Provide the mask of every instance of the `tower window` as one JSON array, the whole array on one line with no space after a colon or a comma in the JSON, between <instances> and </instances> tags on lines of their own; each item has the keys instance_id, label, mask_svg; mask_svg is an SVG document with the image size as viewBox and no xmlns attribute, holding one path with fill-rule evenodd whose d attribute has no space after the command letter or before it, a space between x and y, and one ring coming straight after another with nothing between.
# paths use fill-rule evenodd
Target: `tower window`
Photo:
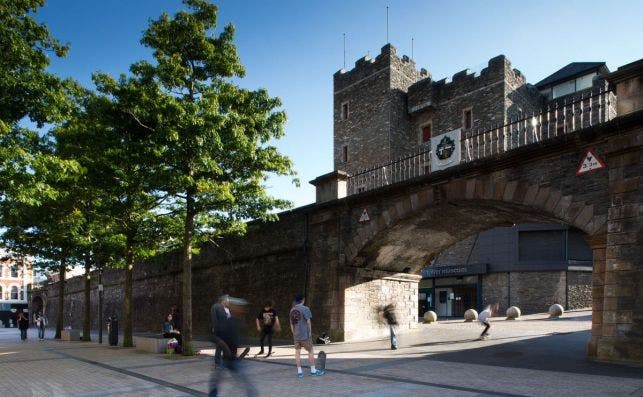
<instances>
[{"instance_id":1,"label":"tower window","mask_svg":"<svg viewBox=\"0 0 643 397\"><path fill-rule=\"evenodd\" d=\"M342 162L348 162L348 145L347 147L346 145L342 147Z\"/></svg>"},{"instance_id":2,"label":"tower window","mask_svg":"<svg viewBox=\"0 0 643 397\"><path fill-rule=\"evenodd\" d=\"M344 120L348 119L349 113L349 103L347 102L343 102L341 105L341 119Z\"/></svg>"},{"instance_id":3,"label":"tower window","mask_svg":"<svg viewBox=\"0 0 643 397\"><path fill-rule=\"evenodd\" d=\"M473 121L472 110L470 107L469 109L465 109L463 112L463 127L464 129L468 129L472 128Z\"/></svg>"},{"instance_id":4,"label":"tower window","mask_svg":"<svg viewBox=\"0 0 643 397\"><path fill-rule=\"evenodd\" d=\"M421 127L422 137L422 143L430 141L432 134L432 123L427 123L429 124L426 124Z\"/></svg>"}]
</instances>

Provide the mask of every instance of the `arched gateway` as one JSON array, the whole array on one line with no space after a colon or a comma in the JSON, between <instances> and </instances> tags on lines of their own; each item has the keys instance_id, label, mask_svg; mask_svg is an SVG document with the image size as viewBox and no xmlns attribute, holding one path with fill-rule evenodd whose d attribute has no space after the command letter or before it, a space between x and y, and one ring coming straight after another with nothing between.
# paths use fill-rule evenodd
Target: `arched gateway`
<instances>
[{"instance_id":1,"label":"arched gateway","mask_svg":"<svg viewBox=\"0 0 643 397\"><path fill-rule=\"evenodd\" d=\"M519 126L522 135L514 135L513 127L503 127L463 139L467 153L484 154L470 157L466 163L430 173L422 172L426 165L420 153L357 176L338 171L316 178L317 203L281 213L278 223L250 222L247 236L226 239L204 249L193 259L193 303L194 333L209 334L209 308L221 293L244 297L258 308L268 298L275 300L278 313L287 313L295 294L304 292L313 313L313 334L328 333L333 340L356 340L377 332L374 306L386 302L396 302L403 326L412 327L417 324L419 272L434 255L457 242L491 227L531 222L553 222L567 224L583 232L593 255L592 292L592 332L587 355L603 360L643 362L643 265L641 261L641 207L643 203L643 186L640 179L643 156L643 60L620 69L609 77L616 86L618 116L595 120L582 102L567 119L558 112L558 119L572 125L578 119L584 123L571 130L549 128L546 139L534 133L544 118ZM142 264L134 269L133 305L136 331L157 330L163 311L180 300L180 261L170 257L157 259L163 263ZM103 272L106 313L121 316L122 274L116 269ZM68 280L66 302L81 301L84 279ZM51 285L41 292L50 314L56 311L58 286ZM589 156L601 158L601 166L592 172L578 172ZM488 67L497 66L508 70L505 60L497 59ZM345 116L360 111L348 103ZM380 64L363 61L363 68L374 68ZM346 135L353 133L347 120ZM74 317L71 326L81 327ZM377 188L367 189L372 181ZM345 152L338 152L339 161Z\"/></svg>"},{"instance_id":2,"label":"arched gateway","mask_svg":"<svg viewBox=\"0 0 643 397\"><path fill-rule=\"evenodd\" d=\"M337 200L331 200L313 210L310 234L316 238L311 249L311 266L308 289L312 301L324 304L331 330L341 331L347 340L366 335L373 320L372 307L384 300L393 300L410 313L404 324L413 324L417 311L415 295L419 271L435 254L473 234L497 226L527 222L556 222L571 225L585 232L593 254L592 301L593 316L592 337L588 344L588 355L607 360L643 361L643 300L640 215L642 191L640 182L643 128L643 112L619 109L619 117L609 122L500 154ZM348 177L340 171L313 180L318 189L318 198L343 192ZM591 173L577 173L580 163L589 153L601 155L606 167ZM633 97L619 96L619 106L630 106L641 98L640 92Z\"/></svg>"}]
</instances>

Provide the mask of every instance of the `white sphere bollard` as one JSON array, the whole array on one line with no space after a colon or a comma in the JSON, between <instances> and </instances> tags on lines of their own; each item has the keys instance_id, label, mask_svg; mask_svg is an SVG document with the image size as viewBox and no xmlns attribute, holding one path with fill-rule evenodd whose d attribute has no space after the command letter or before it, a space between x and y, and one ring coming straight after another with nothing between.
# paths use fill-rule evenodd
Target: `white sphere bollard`
<instances>
[{"instance_id":1,"label":"white sphere bollard","mask_svg":"<svg viewBox=\"0 0 643 397\"><path fill-rule=\"evenodd\" d=\"M550 318L557 318L563 315L564 311L563 307L559 304L554 304L552 305L551 305L548 311Z\"/></svg>"},{"instance_id":2,"label":"white sphere bollard","mask_svg":"<svg viewBox=\"0 0 643 397\"><path fill-rule=\"evenodd\" d=\"M424 322L427 323L437 322L437 315L435 312L431 311L426 311L423 317L424 318Z\"/></svg>"},{"instance_id":3,"label":"white sphere bollard","mask_svg":"<svg viewBox=\"0 0 643 397\"><path fill-rule=\"evenodd\" d=\"M469 309L465 311L464 316L465 322L471 322L478 319L478 314L476 310L472 309Z\"/></svg>"},{"instance_id":4,"label":"white sphere bollard","mask_svg":"<svg viewBox=\"0 0 643 397\"><path fill-rule=\"evenodd\" d=\"M521 316L521 312L519 308L515 306L512 306L508 308L506 312L506 319L509 320L514 320L520 317Z\"/></svg>"}]
</instances>

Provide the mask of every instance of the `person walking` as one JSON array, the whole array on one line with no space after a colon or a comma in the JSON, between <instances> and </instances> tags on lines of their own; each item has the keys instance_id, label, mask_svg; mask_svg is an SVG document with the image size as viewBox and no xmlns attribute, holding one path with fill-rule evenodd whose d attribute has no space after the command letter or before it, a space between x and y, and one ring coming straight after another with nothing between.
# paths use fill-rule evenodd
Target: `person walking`
<instances>
[{"instance_id":1,"label":"person walking","mask_svg":"<svg viewBox=\"0 0 643 397\"><path fill-rule=\"evenodd\" d=\"M265 357L269 357L272 353L272 336L274 332L278 332L281 328L276 310L273 307L275 303L271 300L267 300L263 308L259 313L256 319L256 323L257 331L261 332L260 343L261 348L255 357L256 357L264 353L264 341L267 337L268 345L268 352Z\"/></svg>"},{"instance_id":2,"label":"person walking","mask_svg":"<svg viewBox=\"0 0 643 397\"><path fill-rule=\"evenodd\" d=\"M226 296L226 303L231 316L222 321L217 316L216 310L211 310L211 320L217 330L213 335L212 340L222 352L222 365L229 370L232 377L238 381L245 390L247 396L253 397L259 394L254 386L245 375L241 356L237 355L243 323L243 319L245 315L247 302L245 300ZM216 370L211 373L210 384L209 397L214 397L218 396L220 380L221 380L221 371ZM244 351L247 355L248 348Z\"/></svg>"},{"instance_id":3,"label":"person walking","mask_svg":"<svg viewBox=\"0 0 643 397\"><path fill-rule=\"evenodd\" d=\"M489 335L488 331L489 331L491 325L490 322L490 317L492 317L498 306L497 304L493 305L488 305L478 316L478 320L481 325L485 327L481 334L479 338L481 340L487 339Z\"/></svg>"},{"instance_id":4,"label":"person walking","mask_svg":"<svg viewBox=\"0 0 643 397\"><path fill-rule=\"evenodd\" d=\"M211 310L211 320L212 332L214 336L220 336L219 334L225 327L225 322L232 316L229 307L229 295L223 295L218 298L217 302L212 305ZM222 352L219 344L216 343L214 360L215 364L215 368L222 368Z\"/></svg>"},{"instance_id":5,"label":"person walking","mask_svg":"<svg viewBox=\"0 0 643 397\"><path fill-rule=\"evenodd\" d=\"M18 314L17 320L17 324L20 331L20 335L22 342L26 341L27 337L27 332L29 325L29 321L28 319L22 311L21 310Z\"/></svg>"},{"instance_id":6,"label":"person walking","mask_svg":"<svg viewBox=\"0 0 643 397\"><path fill-rule=\"evenodd\" d=\"M390 333L390 338L391 350L398 350L398 342L396 334L395 328L398 324L395 312L395 305L391 303L384 306L380 307L378 311L380 316L384 319L386 323L389 327Z\"/></svg>"},{"instance_id":7,"label":"person walking","mask_svg":"<svg viewBox=\"0 0 643 397\"><path fill-rule=\"evenodd\" d=\"M48 322L48 320L46 316L40 311L36 314L35 319L35 324L38 329L38 335L39 341L44 341L45 336L45 329Z\"/></svg>"},{"instance_id":8,"label":"person walking","mask_svg":"<svg viewBox=\"0 0 643 397\"><path fill-rule=\"evenodd\" d=\"M324 374L324 370L319 370L315 368L315 361L312 340L312 325L311 321L312 317L312 313L308 307L304 305L305 301L304 296L300 294L295 297L294 305L291 309L289 315L290 325L294 340L295 355L295 359L297 367L297 376L301 378L304 374L301 365L300 351L302 347L308 352L308 361L310 366L311 376L320 376Z\"/></svg>"}]
</instances>

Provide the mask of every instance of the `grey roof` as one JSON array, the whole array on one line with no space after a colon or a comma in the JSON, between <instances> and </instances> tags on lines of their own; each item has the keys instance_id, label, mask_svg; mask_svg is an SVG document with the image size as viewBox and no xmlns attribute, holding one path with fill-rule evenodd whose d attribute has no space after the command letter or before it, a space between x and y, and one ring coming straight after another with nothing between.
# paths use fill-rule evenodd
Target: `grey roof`
<instances>
[{"instance_id":1,"label":"grey roof","mask_svg":"<svg viewBox=\"0 0 643 397\"><path fill-rule=\"evenodd\" d=\"M605 62L573 62L564 67L537 83L536 82L536 87L540 89L545 86L564 81L595 70L605 65Z\"/></svg>"}]
</instances>

